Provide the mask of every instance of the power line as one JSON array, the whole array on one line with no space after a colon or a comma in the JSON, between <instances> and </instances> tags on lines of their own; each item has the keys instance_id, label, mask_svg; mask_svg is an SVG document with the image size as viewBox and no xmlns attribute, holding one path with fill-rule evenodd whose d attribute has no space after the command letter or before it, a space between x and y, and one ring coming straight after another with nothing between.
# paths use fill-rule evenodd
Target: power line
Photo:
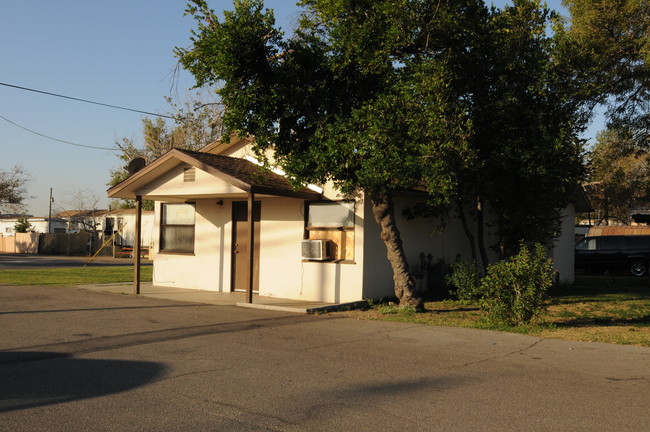
<instances>
[{"instance_id":1,"label":"power line","mask_svg":"<svg viewBox=\"0 0 650 432\"><path fill-rule=\"evenodd\" d=\"M102 106L123 110L165 118L173 119L172 116L160 114L128 108L94 101L74 97L48 92L34 89L0 82L0 85L13 88L37 93L68 99Z\"/></svg>"},{"instance_id":2,"label":"power line","mask_svg":"<svg viewBox=\"0 0 650 432\"><path fill-rule=\"evenodd\" d=\"M62 143L80 147L95 149L106 150L117 151L119 150L115 148L111 148L94 146L80 144L67 141L51 137L41 133L32 130L18 124L0 115L0 119L4 120L9 123L24 130L42 137Z\"/></svg>"}]
</instances>

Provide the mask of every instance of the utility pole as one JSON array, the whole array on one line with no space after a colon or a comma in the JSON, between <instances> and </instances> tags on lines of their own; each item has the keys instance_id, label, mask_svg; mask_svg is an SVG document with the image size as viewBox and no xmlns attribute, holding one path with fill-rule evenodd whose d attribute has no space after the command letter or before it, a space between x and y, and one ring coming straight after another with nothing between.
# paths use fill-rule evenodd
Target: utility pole
<instances>
[{"instance_id":1,"label":"utility pole","mask_svg":"<svg viewBox=\"0 0 650 432\"><path fill-rule=\"evenodd\" d=\"M49 205L48 225L48 234L51 233L51 224L52 206L53 199L52 196L52 188L50 188Z\"/></svg>"}]
</instances>

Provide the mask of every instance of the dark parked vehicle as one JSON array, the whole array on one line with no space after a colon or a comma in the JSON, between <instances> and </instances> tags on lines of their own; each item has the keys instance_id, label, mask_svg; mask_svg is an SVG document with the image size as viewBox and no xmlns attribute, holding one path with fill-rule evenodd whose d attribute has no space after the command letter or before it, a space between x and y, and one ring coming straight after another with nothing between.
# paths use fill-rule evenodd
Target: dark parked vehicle
<instances>
[{"instance_id":1,"label":"dark parked vehicle","mask_svg":"<svg viewBox=\"0 0 650 432\"><path fill-rule=\"evenodd\" d=\"M648 264L650 260L650 235L644 236L601 236L587 237L578 242L575 247L575 268L602 272L606 271L629 270L634 276L645 276L648 272Z\"/></svg>"}]
</instances>

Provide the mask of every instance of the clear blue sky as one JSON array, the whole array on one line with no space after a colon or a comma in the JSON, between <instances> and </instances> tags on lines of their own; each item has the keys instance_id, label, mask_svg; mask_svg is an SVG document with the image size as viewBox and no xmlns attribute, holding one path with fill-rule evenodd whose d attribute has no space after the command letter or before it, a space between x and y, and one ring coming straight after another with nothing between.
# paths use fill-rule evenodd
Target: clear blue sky
<instances>
[{"instance_id":1,"label":"clear blue sky","mask_svg":"<svg viewBox=\"0 0 650 432\"><path fill-rule=\"evenodd\" d=\"M116 0L108 1L68 0L62 1L40 0L3 1L0 19L0 82L150 112L165 114L170 110L164 98L171 96L182 102L193 81L187 72L174 77L176 62L173 52L174 47L189 45L190 30L194 25L194 19L184 15L185 0ZM108 208L106 192L110 169L121 165L114 151L84 148L61 143L30 133L0 118L0 169L7 169L18 163L30 174L28 212L37 216L48 215L49 192L52 187L54 200L53 212L74 207L73 196L80 190L99 197L98 208ZM141 144L141 114L77 102L0 86L0 116L31 130L54 138L88 146L112 148L117 139L127 137ZM290 29L300 11L293 0L267 0L265 5L275 10L277 22L285 31ZM218 11L232 8L231 0L211 0L210 7ZM549 1L549 7L559 9L559 0ZM495 7L502 7L506 0L494 0Z\"/></svg>"}]
</instances>

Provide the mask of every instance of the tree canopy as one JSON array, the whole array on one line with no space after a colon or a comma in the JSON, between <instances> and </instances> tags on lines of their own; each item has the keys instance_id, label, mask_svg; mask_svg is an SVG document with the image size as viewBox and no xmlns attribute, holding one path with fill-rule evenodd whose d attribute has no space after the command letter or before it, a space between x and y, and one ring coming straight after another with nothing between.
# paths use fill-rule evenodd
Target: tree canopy
<instances>
[{"instance_id":1,"label":"tree canopy","mask_svg":"<svg viewBox=\"0 0 650 432\"><path fill-rule=\"evenodd\" d=\"M638 149L632 135L626 130L607 130L600 133L597 138L597 142L589 156L589 181L587 185L591 200L597 212L597 217L606 224L613 219L628 225L630 210L636 207L647 205L650 201L650 156L646 150Z\"/></svg>"},{"instance_id":2,"label":"tree canopy","mask_svg":"<svg viewBox=\"0 0 650 432\"><path fill-rule=\"evenodd\" d=\"M578 79L583 97L595 104L606 104L608 108L607 114L610 128L626 127L632 132L637 145L646 147L650 146L650 0L562 0L570 13L570 18L561 26L556 29L562 41L564 54L572 69L571 73L577 73Z\"/></svg>"},{"instance_id":3,"label":"tree canopy","mask_svg":"<svg viewBox=\"0 0 650 432\"><path fill-rule=\"evenodd\" d=\"M345 192L362 189L370 197L394 273L396 295L402 305L420 306L394 219L393 194L404 189L426 186L432 205L471 204L480 230L484 230L483 209L488 202L497 214L502 246L515 245L521 240L550 240L555 234L561 209L569 202L570 192L581 175L581 148L576 136L581 124L570 81L553 66L553 40L545 34L552 15L535 0L518 0L503 10L487 8L482 0L443 1L409 0L305 0L298 27L289 38L276 27L273 13L259 0L236 0L232 11L223 11L223 20L202 0L193 0L187 10L197 21L190 48L175 50L181 62L196 78L197 86L215 85L226 109L223 118L227 136L234 132L256 136L255 149L261 157L272 148L275 159L298 182L324 183L331 180ZM484 255L483 232L479 231L479 247ZM531 236L532 227L540 228Z\"/></svg>"},{"instance_id":4,"label":"tree canopy","mask_svg":"<svg viewBox=\"0 0 650 432\"><path fill-rule=\"evenodd\" d=\"M587 118L581 98L576 95L573 76L563 74L562 65L556 58L556 40L547 31L556 15L536 1L514 1L512 6L492 11L472 51L481 54L468 65L473 72L468 78L462 71L457 76L461 97L470 101L468 112L473 126L469 144L476 156L474 162L463 169L460 195L468 204L474 202L479 235L479 249L485 249L481 244L484 221L482 214L488 204L498 218L493 229L498 238L498 244L489 245L498 250L502 257L516 251L521 241L546 244L559 235L559 224L562 212L570 201L583 175L582 155L584 146L578 136L583 129ZM485 250L481 250L483 265L487 265Z\"/></svg>"}]
</instances>

